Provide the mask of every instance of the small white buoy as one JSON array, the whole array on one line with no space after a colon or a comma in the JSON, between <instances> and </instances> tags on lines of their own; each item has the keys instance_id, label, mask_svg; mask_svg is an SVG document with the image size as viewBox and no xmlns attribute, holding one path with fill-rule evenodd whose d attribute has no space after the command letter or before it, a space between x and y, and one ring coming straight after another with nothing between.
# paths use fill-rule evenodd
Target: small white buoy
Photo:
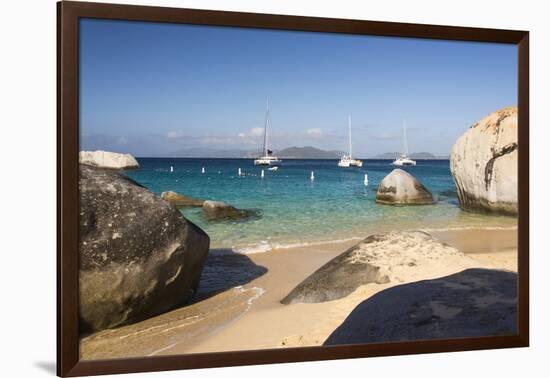
<instances>
[{"instance_id":1,"label":"small white buoy","mask_svg":"<svg viewBox=\"0 0 550 378\"><path fill-rule=\"evenodd\" d=\"M242 174L241 168L238 168L238 176L241 176Z\"/></svg>"},{"instance_id":2,"label":"small white buoy","mask_svg":"<svg viewBox=\"0 0 550 378\"><path fill-rule=\"evenodd\" d=\"M314 172L312 171L311 170L310 180L313 181L315 180Z\"/></svg>"},{"instance_id":3,"label":"small white buoy","mask_svg":"<svg viewBox=\"0 0 550 378\"><path fill-rule=\"evenodd\" d=\"M368 186L368 176L366 173L364 176L364 185L367 186Z\"/></svg>"},{"instance_id":4,"label":"small white buoy","mask_svg":"<svg viewBox=\"0 0 550 378\"><path fill-rule=\"evenodd\" d=\"M264 171L262 168L261 173L261 178L264 178Z\"/></svg>"},{"instance_id":5,"label":"small white buoy","mask_svg":"<svg viewBox=\"0 0 550 378\"><path fill-rule=\"evenodd\" d=\"M201 172L203 175L205 173L205 169L206 168L202 167Z\"/></svg>"}]
</instances>

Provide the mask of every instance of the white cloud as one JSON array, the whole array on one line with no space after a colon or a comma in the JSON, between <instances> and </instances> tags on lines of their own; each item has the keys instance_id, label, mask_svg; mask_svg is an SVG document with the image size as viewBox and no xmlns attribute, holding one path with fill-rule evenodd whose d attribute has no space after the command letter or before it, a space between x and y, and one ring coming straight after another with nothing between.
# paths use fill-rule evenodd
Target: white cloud
<instances>
[{"instance_id":1,"label":"white cloud","mask_svg":"<svg viewBox=\"0 0 550 378\"><path fill-rule=\"evenodd\" d=\"M238 137L243 138L251 138L263 136L264 130L264 129L260 127L256 127L249 130L248 132L244 132L238 133Z\"/></svg>"},{"instance_id":2,"label":"white cloud","mask_svg":"<svg viewBox=\"0 0 550 378\"><path fill-rule=\"evenodd\" d=\"M170 139L175 139L180 138L185 136L185 133L181 130L174 130L176 131L171 131L165 134L166 137Z\"/></svg>"},{"instance_id":3,"label":"white cloud","mask_svg":"<svg viewBox=\"0 0 550 378\"><path fill-rule=\"evenodd\" d=\"M233 137L228 136L214 135L208 135L200 139L200 143L207 145L216 144L228 145L232 145L236 142Z\"/></svg>"},{"instance_id":4,"label":"white cloud","mask_svg":"<svg viewBox=\"0 0 550 378\"><path fill-rule=\"evenodd\" d=\"M306 130L306 132L307 134L313 136L321 136L323 133L321 129L319 128L310 128Z\"/></svg>"},{"instance_id":5,"label":"white cloud","mask_svg":"<svg viewBox=\"0 0 550 378\"><path fill-rule=\"evenodd\" d=\"M250 135L253 136L263 136L264 130L264 129L260 127L255 127L257 128L252 128L250 131Z\"/></svg>"},{"instance_id":6,"label":"white cloud","mask_svg":"<svg viewBox=\"0 0 550 378\"><path fill-rule=\"evenodd\" d=\"M257 145L263 136L264 132L264 129L260 127L256 127L251 129L246 132L241 132L237 134L238 139L240 144L249 145Z\"/></svg>"}]
</instances>

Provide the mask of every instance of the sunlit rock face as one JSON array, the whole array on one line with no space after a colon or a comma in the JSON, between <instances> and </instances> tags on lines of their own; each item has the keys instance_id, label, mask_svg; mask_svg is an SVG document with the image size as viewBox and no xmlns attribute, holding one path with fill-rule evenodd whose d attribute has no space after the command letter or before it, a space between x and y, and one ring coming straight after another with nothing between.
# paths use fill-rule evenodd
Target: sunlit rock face
<instances>
[{"instance_id":1,"label":"sunlit rock face","mask_svg":"<svg viewBox=\"0 0 550 378\"><path fill-rule=\"evenodd\" d=\"M482 212L490 212L516 215L518 211L517 189L518 183L518 112L516 107L508 107L492 113L469 128L457 141L453 147L450 156L450 167L457 189L460 205L464 210Z\"/></svg>"},{"instance_id":2,"label":"sunlit rock face","mask_svg":"<svg viewBox=\"0 0 550 378\"><path fill-rule=\"evenodd\" d=\"M391 173L386 176L380 183L377 190L376 199L377 203L392 205L422 205L433 204L434 202L432 194L424 187L421 182L409 173L401 169L394 169Z\"/></svg>"},{"instance_id":3,"label":"sunlit rock face","mask_svg":"<svg viewBox=\"0 0 550 378\"><path fill-rule=\"evenodd\" d=\"M79 155L79 160L80 164L110 169L130 169L139 168L139 165L137 161L132 155L98 150L99 151L81 151Z\"/></svg>"}]
</instances>

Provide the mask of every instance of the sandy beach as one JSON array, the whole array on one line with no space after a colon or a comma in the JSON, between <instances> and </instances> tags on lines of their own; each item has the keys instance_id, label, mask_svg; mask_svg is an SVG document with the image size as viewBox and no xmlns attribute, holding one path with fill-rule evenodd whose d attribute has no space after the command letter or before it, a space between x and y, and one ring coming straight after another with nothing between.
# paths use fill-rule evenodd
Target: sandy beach
<instances>
[{"instance_id":1,"label":"sandy beach","mask_svg":"<svg viewBox=\"0 0 550 378\"><path fill-rule=\"evenodd\" d=\"M434 231L429 233L442 242L463 252L466 256L451 264L432 264L428 268L420 266L402 272L397 280L382 284L373 283L358 287L355 291L343 298L321 303L299 303L284 305L279 301L302 281L324 264L356 244L356 241L297 248L282 249L244 256L221 251L212 251L217 263L234 264L232 287L224 288L222 281L212 293L201 296L192 304L145 321L111 330L102 331L84 338L81 344L81 356L88 359L129 357L133 356L213 352L321 345L359 303L379 292L399 284L446 276L470 268L484 268L513 271L517 271L517 231L512 229L472 229L470 230ZM248 275L248 282L243 285L233 285L239 282L239 269L257 270L257 277ZM210 271L206 266L203 280L224 281L217 271Z\"/></svg>"}]
</instances>

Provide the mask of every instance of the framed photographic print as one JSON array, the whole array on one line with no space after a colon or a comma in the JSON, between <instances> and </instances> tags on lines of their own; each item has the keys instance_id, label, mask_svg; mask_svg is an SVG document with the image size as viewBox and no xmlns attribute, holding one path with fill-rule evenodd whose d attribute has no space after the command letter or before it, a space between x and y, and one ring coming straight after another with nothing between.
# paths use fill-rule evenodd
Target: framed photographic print
<instances>
[{"instance_id":1,"label":"framed photographic print","mask_svg":"<svg viewBox=\"0 0 550 378\"><path fill-rule=\"evenodd\" d=\"M469 350L528 346L529 166L528 31L519 31L212 11L62 1L58 5L58 375L71 376Z\"/></svg>"}]
</instances>

